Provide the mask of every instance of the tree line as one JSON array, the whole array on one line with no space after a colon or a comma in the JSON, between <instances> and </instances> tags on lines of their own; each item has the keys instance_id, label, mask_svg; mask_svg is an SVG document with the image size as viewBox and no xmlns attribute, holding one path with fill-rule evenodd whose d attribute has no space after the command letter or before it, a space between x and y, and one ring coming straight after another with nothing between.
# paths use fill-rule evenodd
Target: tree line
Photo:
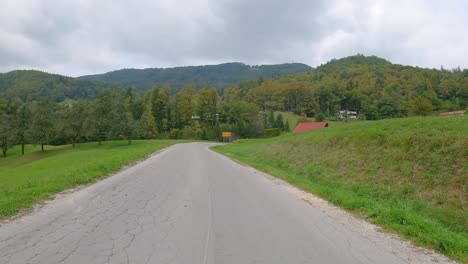
<instances>
[{"instance_id":1,"label":"tree line","mask_svg":"<svg viewBox=\"0 0 468 264\"><path fill-rule=\"evenodd\" d=\"M70 143L74 147L78 142L95 141L99 144L107 140L126 139L130 145L133 139L184 139L221 140L221 131L232 131L239 138L262 137L264 128L279 127L284 130L287 123L283 123L282 116L267 118L267 114L259 115L259 109L255 104L243 101L224 101L217 88L203 88L197 92L194 85L186 85L172 97L170 84L162 87L156 86L142 95L131 88L124 91L117 89L105 89L94 99L67 100L58 103L46 97L32 102L23 102L16 100L0 100L0 146L5 157L8 149L15 145L20 145L23 155L25 144L31 144L40 145L43 152L45 145L52 144L57 145Z\"/></svg>"}]
</instances>

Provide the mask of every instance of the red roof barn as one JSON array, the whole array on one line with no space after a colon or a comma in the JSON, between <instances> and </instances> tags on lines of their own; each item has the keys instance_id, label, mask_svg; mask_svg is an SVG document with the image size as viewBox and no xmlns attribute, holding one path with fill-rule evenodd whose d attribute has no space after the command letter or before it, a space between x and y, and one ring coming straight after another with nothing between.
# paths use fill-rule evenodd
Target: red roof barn
<instances>
[{"instance_id":1,"label":"red roof barn","mask_svg":"<svg viewBox=\"0 0 468 264\"><path fill-rule=\"evenodd\" d=\"M304 122L298 124L293 131L293 133L297 133L302 132L309 131L326 127L328 127L328 122Z\"/></svg>"}]
</instances>

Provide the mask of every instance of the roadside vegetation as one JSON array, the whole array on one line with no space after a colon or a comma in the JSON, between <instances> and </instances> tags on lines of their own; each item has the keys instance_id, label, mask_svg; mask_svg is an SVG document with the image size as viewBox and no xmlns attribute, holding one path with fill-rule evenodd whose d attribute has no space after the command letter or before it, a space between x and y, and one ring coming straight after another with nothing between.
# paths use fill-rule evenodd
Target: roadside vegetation
<instances>
[{"instance_id":1,"label":"roadside vegetation","mask_svg":"<svg viewBox=\"0 0 468 264\"><path fill-rule=\"evenodd\" d=\"M278 137L266 139L241 139L227 145L212 147L215 151L240 161L285 180L298 187L321 197L391 231L395 232L417 243L434 249L462 262L468 263L468 205L467 201L468 175L468 116L430 117L417 117L376 121L332 122L328 128L297 134L288 133Z\"/></svg>"},{"instance_id":2,"label":"roadside vegetation","mask_svg":"<svg viewBox=\"0 0 468 264\"><path fill-rule=\"evenodd\" d=\"M138 140L129 145L124 141L110 141L98 146L98 142L79 144L74 149L71 145L57 146L47 146L48 151L40 152L40 146L27 145L25 154L21 156L21 147L12 148L10 155L5 158L0 159L0 219L15 215L19 210L30 208L36 203L52 197L55 193L83 184L91 183L101 178L105 177L127 165L144 158L153 152L183 141L167 140Z\"/></svg>"}]
</instances>

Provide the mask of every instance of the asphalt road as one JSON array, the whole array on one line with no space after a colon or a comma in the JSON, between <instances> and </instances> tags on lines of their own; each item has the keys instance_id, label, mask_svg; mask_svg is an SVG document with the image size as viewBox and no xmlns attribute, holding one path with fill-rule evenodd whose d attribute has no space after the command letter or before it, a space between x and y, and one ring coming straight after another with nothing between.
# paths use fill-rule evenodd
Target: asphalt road
<instances>
[{"instance_id":1,"label":"asphalt road","mask_svg":"<svg viewBox=\"0 0 468 264\"><path fill-rule=\"evenodd\" d=\"M88 187L59 197L37 211L20 219L0 226L0 263L45 263L175 263L188 264L209 263L224 264L269 263L321 263L416 263L366 238L361 232L353 230L290 192L270 179L209 150L207 143L191 143L174 146L124 171Z\"/></svg>"}]
</instances>

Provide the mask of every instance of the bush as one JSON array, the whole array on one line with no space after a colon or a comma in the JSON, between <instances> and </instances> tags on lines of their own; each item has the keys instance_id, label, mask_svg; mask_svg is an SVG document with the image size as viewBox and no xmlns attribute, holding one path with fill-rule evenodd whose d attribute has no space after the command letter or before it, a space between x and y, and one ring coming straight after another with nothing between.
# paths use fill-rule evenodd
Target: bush
<instances>
[{"instance_id":1,"label":"bush","mask_svg":"<svg viewBox=\"0 0 468 264\"><path fill-rule=\"evenodd\" d=\"M280 129L278 128L273 128L269 129L265 129L264 133L264 137L267 138L275 137L280 135L281 133Z\"/></svg>"},{"instance_id":2,"label":"bush","mask_svg":"<svg viewBox=\"0 0 468 264\"><path fill-rule=\"evenodd\" d=\"M208 134L206 129L202 129L200 137L201 140L208 140Z\"/></svg>"},{"instance_id":3,"label":"bush","mask_svg":"<svg viewBox=\"0 0 468 264\"><path fill-rule=\"evenodd\" d=\"M316 121L320 122L325 120L326 118L324 114L322 113L318 114L316 117Z\"/></svg>"},{"instance_id":4,"label":"bush","mask_svg":"<svg viewBox=\"0 0 468 264\"><path fill-rule=\"evenodd\" d=\"M172 129L171 130L169 133L169 139L179 139L180 137L180 130L176 128Z\"/></svg>"},{"instance_id":5,"label":"bush","mask_svg":"<svg viewBox=\"0 0 468 264\"><path fill-rule=\"evenodd\" d=\"M191 127L185 126L180 132L181 136L179 137L182 139L194 139L196 135L196 131L194 131Z\"/></svg>"},{"instance_id":6,"label":"bush","mask_svg":"<svg viewBox=\"0 0 468 264\"><path fill-rule=\"evenodd\" d=\"M432 115L433 113L433 108L434 108L431 102L427 98L420 96L412 100L411 111L412 114L415 115L425 116Z\"/></svg>"}]
</instances>

